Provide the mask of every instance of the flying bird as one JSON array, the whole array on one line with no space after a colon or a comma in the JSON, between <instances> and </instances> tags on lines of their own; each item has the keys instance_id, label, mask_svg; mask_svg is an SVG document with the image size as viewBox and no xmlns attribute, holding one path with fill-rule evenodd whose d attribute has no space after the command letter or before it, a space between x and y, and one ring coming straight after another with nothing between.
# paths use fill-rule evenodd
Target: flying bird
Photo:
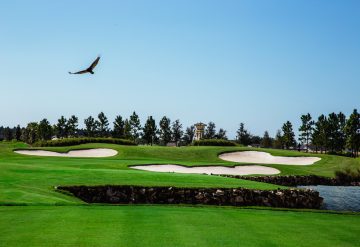
<instances>
[{"instance_id":1,"label":"flying bird","mask_svg":"<svg viewBox=\"0 0 360 247\"><path fill-rule=\"evenodd\" d=\"M69 72L69 74L80 74L89 73L94 74L93 70L96 66L98 63L100 59L100 56L98 56L95 60L87 69L76 72L75 73Z\"/></svg>"}]
</instances>

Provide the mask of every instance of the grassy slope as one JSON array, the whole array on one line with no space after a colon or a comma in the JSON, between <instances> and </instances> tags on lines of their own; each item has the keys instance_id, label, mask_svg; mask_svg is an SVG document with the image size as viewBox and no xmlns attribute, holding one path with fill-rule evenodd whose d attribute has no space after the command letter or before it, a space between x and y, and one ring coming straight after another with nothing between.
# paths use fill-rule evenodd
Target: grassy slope
<instances>
[{"instance_id":1,"label":"grassy slope","mask_svg":"<svg viewBox=\"0 0 360 247\"><path fill-rule=\"evenodd\" d=\"M165 206L56 206L14 207L0 207L0 245L5 246L208 246L319 246L359 246L358 237L360 233L360 217L352 215L307 212L241 209L226 207L187 207Z\"/></svg>"},{"instance_id":2,"label":"grassy slope","mask_svg":"<svg viewBox=\"0 0 360 247\"><path fill-rule=\"evenodd\" d=\"M218 153L239 150L249 150L249 148L235 147L186 147L178 148L138 146L123 146L107 144L88 144L71 147L58 147L45 149L63 152L74 149L104 147L116 149L120 153L116 156L107 158L83 158L43 157L20 155L13 152L13 148L28 148L24 143L0 143L0 204L56 204L79 203L77 199L54 192L53 187L57 185L75 185L86 184L90 185L117 184L148 185L162 185L192 187L242 187L264 189L275 189L279 186L212 176L182 174L156 173L129 169L127 165L144 164L166 164L203 165L215 164L222 165L234 165L234 163L218 159ZM318 155L323 159L312 166L267 165L281 170L282 174L314 174L332 176L335 170L340 168L360 166L359 160L343 157L324 155ZM303 155L311 155L292 151L276 150L264 150L276 155L292 156Z\"/></svg>"},{"instance_id":3,"label":"grassy slope","mask_svg":"<svg viewBox=\"0 0 360 247\"><path fill-rule=\"evenodd\" d=\"M178 174L156 173L128 169L127 165L140 164L173 163L187 165L202 165L213 164L234 165L217 158L217 153L234 150L248 150L244 148L198 147L176 148L152 147L128 147L103 144L91 144L74 147L79 148L106 147L117 149L120 155L107 158L75 158L39 157L19 155L12 152L12 148L27 148L22 143L10 144L0 143L0 204L29 204L38 206L0 206L0 246L184 246L273 246L356 246L360 228L360 216L355 215L269 210L239 209L229 207L140 206L50 206L56 204L82 204L75 198L55 192L52 187L56 185L85 184L122 184L155 185L240 187L271 189L278 186L211 176ZM275 166L285 174L303 174L312 173L331 176L334 169L341 167L359 166L359 160L330 156L322 156L323 160L311 167ZM269 150L274 155L298 155L298 153L278 150ZM49 148L58 151L68 151L69 148Z\"/></svg>"},{"instance_id":4,"label":"grassy slope","mask_svg":"<svg viewBox=\"0 0 360 247\"><path fill-rule=\"evenodd\" d=\"M155 173L130 169L126 166L130 164L159 163L168 163L165 161L173 157L173 162L180 163L180 159L189 160L195 159L199 156L203 156L204 164L206 159L206 152L190 158L192 151L187 151L182 154L182 149L172 148L160 148L136 147L132 149L128 147L105 144L96 144L77 146L77 148L102 147L113 148L119 150L119 155L114 157L104 158L85 158L41 157L21 155L17 154L12 151L14 147L19 148L23 148L27 146L19 143L10 145L2 143L0 146L0 205L38 204L62 204L81 203L78 199L58 193L54 191L54 186L61 185L93 185L116 184L141 185L159 186L164 185L190 187L242 187L262 189L275 189L279 186L249 181L212 176L163 173ZM55 149L65 151L64 147Z\"/></svg>"}]
</instances>

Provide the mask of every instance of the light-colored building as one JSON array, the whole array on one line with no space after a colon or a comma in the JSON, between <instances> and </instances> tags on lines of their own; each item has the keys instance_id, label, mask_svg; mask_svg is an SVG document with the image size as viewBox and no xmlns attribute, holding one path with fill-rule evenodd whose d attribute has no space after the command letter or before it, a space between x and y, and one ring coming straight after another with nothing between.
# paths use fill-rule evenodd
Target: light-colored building
<instances>
[{"instance_id":1,"label":"light-colored building","mask_svg":"<svg viewBox=\"0 0 360 247\"><path fill-rule=\"evenodd\" d=\"M197 123L193 126L195 126L195 131L194 140L199 140L203 138L206 124L200 122L198 123Z\"/></svg>"}]
</instances>

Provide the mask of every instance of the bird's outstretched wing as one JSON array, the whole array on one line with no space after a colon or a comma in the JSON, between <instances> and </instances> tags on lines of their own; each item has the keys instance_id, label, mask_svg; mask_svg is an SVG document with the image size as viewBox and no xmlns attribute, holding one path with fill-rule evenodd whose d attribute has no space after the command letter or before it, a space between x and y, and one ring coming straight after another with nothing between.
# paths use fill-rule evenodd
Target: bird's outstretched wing
<instances>
[{"instance_id":1,"label":"bird's outstretched wing","mask_svg":"<svg viewBox=\"0 0 360 247\"><path fill-rule=\"evenodd\" d=\"M89 72L86 70L81 70L83 71L74 72L76 73L69 72L69 74L83 74Z\"/></svg>"},{"instance_id":2,"label":"bird's outstretched wing","mask_svg":"<svg viewBox=\"0 0 360 247\"><path fill-rule=\"evenodd\" d=\"M88 69L93 70L96 66L98 63L100 59L100 57L99 55L93 63L92 63Z\"/></svg>"}]
</instances>

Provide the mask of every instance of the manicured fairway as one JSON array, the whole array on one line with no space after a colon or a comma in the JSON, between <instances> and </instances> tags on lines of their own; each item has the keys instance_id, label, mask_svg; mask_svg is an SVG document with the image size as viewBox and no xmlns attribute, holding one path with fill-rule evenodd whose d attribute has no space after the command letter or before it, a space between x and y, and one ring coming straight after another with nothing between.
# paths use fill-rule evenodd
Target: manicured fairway
<instances>
[{"instance_id":1,"label":"manicured fairway","mask_svg":"<svg viewBox=\"0 0 360 247\"><path fill-rule=\"evenodd\" d=\"M107 184L132 185L195 187L242 187L258 189L275 189L280 186L243 180L204 175L165 173L157 173L130 169L128 165L147 164L215 165L234 165L235 163L219 160L218 154L224 152L250 149L239 147L190 147L176 148L139 146L135 147L104 144L89 144L71 147L47 148L47 150L65 152L71 149L96 148L111 148L118 151L118 155L106 158L39 157L15 154L13 148L30 148L22 143L0 143L0 206L0 235L0 246L359 246L360 224L360 214L337 214L322 212L263 210L228 207L182 206L109 206L94 205L89 206L74 197L56 192L53 186L62 185L103 185ZM280 170L284 174L312 174L333 176L335 170L348 167L360 167L360 161L351 158L323 155L317 155L323 159L313 166L298 166L266 165ZM265 150L275 155L294 156L308 154L278 150Z\"/></svg>"},{"instance_id":2,"label":"manicured fairway","mask_svg":"<svg viewBox=\"0 0 360 247\"><path fill-rule=\"evenodd\" d=\"M313 246L342 246L359 246L360 216L323 213L267 210L243 209L228 207L188 207L166 206L19 206L12 207L0 207L0 246L7 246L206 246Z\"/></svg>"},{"instance_id":3,"label":"manicured fairway","mask_svg":"<svg viewBox=\"0 0 360 247\"><path fill-rule=\"evenodd\" d=\"M128 164L162 163L168 158L161 158L161 152L156 148L138 147L127 154L129 147L115 145L97 144L78 146L74 148L95 147L108 147L117 149L120 155L108 158L78 158L56 157L40 157L15 154L12 148L24 146L23 144L13 144L7 145L1 144L2 148L0 146L0 205L52 205L82 203L80 200L54 191L54 186L61 185L101 185L110 184L159 186L163 185L168 186L195 187L241 187L261 189L275 189L279 187L274 185L243 180L231 179L222 177L190 174L160 173L147 172L127 168ZM186 153L175 153L173 158L178 162L181 156L185 161L190 160ZM162 148L169 157L172 150L177 150L177 148L170 148L166 149ZM153 156L146 155L148 150L152 151ZM134 157L130 154L135 151L136 157Z\"/></svg>"},{"instance_id":4,"label":"manicured fairway","mask_svg":"<svg viewBox=\"0 0 360 247\"><path fill-rule=\"evenodd\" d=\"M55 192L53 186L62 185L93 185L116 184L160 186L203 187L241 187L261 189L275 189L279 186L248 181L212 176L190 174L158 173L129 169L128 165L145 164L171 164L194 165L232 165L236 164L218 159L218 153L239 150L246 150L250 148L234 147L183 147L179 148L140 146L124 146L105 144L88 144L70 147L45 148L49 150L64 152L72 149L95 148L111 148L119 151L117 156L105 158L79 158L57 157L40 157L17 154L13 152L13 148L29 148L24 143L0 143L0 205L16 205L63 204L82 203L75 198ZM324 155L318 155L323 159L312 166L266 165L279 169L282 174L313 174L333 176L335 170L347 167L360 167L359 160L343 157ZM264 150L276 155L292 156L301 155L310 155L293 151L275 150Z\"/></svg>"}]
</instances>

